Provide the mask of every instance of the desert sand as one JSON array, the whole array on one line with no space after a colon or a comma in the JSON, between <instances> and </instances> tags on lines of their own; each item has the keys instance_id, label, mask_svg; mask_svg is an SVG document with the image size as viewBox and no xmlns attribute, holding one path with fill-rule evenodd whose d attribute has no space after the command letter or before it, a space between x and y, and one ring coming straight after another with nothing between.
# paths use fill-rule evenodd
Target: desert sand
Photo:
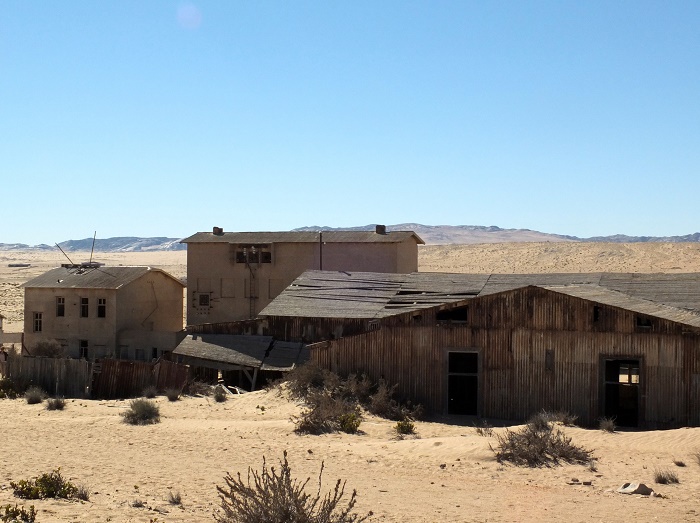
<instances>
[{"instance_id":1,"label":"desert sand","mask_svg":"<svg viewBox=\"0 0 700 523\"><path fill-rule=\"evenodd\" d=\"M0 400L3 448L0 454L0 506L7 503L34 504L39 511L38 522L209 522L219 503L215 486L222 485L225 472L245 474L249 466L259 469L264 455L273 465L287 449L294 476L311 479L309 485L313 490L321 463L325 463L324 490L331 488L337 478L347 479L347 491L358 490L357 513L374 512L371 521L390 522L687 521L700 521L700 428L606 433L598 430L568 427L564 429L574 442L593 450L598 471L577 464L535 469L498 464L490 447L496 438L479 436L468 420L435 419L417 422L418 437L399 440L392 434L392 422L368 416L361 426L362 434L296 435L290 419L302 406L273 390L243 394L219 405L210 398L186 397L176 403L159 396L162 422L151 426L124 425L119 414L127 408L129 401L68 400L65 411L47 411L40 405L29 405L23 400ZM427 246L419 251L420 270L454 272L687 272L700 270L700 247L693 244L598 244L556 243L453 246ZM6 330L21 330L22 282L64 261L62 255L8 252L0 254L0 312L7 317ZM33 477L57 468L75 483L89 486L90 502L44 500L27 502L14 498L10 482ZM97 261L127 265L144 264L161 267L179 277L185 277L185 252L161 253L98 254ZM627 496L613 491L626 482L644 482L664 497ZM676 485L655 485L653 473L661 468L676 472L681 482ZM170 505L167 500L170 491L181 493L182 506ZM30 269L10 269L7 263L32 262ZM74 261L85 261L90 253L70 254ZM592 485L571 484L574 478ZM137 499L145 505L139 509L133 506Z\"/></svg>"}]
</instances>

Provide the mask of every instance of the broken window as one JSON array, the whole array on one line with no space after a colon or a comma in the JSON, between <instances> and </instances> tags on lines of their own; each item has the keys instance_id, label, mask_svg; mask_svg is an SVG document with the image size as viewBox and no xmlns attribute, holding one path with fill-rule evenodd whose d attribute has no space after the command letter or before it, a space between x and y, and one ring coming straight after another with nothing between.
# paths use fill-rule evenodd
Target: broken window
<instances>
[{"instance_id":1,"label":"broken window","mask_svg":"<svg viewBox=\"0 0 700 523\"><path fill-rule=\"evenodd\" d=\"M636 327L644 329L651 329L652 327L652 322L650 318L642 316L637 315L635 318Z\"/></svg>"},{"instance_id":2,"label":"broken window","mask_svg":"<svg viewBox=\"0 0 700 523\"><path fill-rule=\"evenodd\" d=\"M64 317L65 313L65 298L63 297L56 297L56 316L59 317Z\"/></svg>"},{"instance_id":3,"label":"broken window","mask_svg":"<svg viewBox=\"0 0 700 523\"><path fill-rule=\"evenodd\" d=\"M105 318L106 316L106 299L104 298L99 298L98 301L98 317L101 318Z\"/></svg>"},{"instance_id":4,"label":"broken window","mask_svg":"<svg viewBox=\"0 0 700 523\"><path fill-rule=\"evenodd\" d=\"M272 256L271 252L267 246L239 246L236 251L236 263L272 263Z\"/></svg>"},{"instance_id":5,"label":"broken window","mask_svg":"<svg viewBox=\"0 0 700 523\"><path fill-rule=\"evenodd\" d=\"M88 359L88 340L79 340L79 358Z\"/></svg>"}]
</instances>

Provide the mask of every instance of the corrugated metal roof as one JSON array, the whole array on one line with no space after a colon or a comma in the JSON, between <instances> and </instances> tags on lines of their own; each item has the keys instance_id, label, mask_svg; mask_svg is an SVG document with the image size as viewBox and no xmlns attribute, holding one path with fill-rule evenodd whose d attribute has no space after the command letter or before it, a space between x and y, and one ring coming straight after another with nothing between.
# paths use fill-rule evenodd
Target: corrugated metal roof
<instances>
[{"instance_id":1,"label":"corrugated metal roof","mask_svg":"<svg viewBox=\"0 0 700 523\"><path fill-rule=\"evenodd\" d=\"M199 335L187 335L172 353L177 355L196 358L209 361L273 371L288 371L297 364L307 360L308 354L304 344L275 340L270 336L256 336L211 334Z\"/></svg>"},{"instance_id":2,"label":"corrugated metal roof","mask_svg":"<svg viewBox=\"0 0 700 523\"><path fill-rule=\"evenodd\" d=\"M224 243L253 245L258 244L285 243L319 243L321 239L325 243L399 243L413 237L419 245L425 243L414 231L392 231L385 234L378 234L373 231L338 231L308 232L282 232L227 232L217 235L210 232L199 232L180 241L183 243Z\"/></svg>"},{"instance_id":3,"label":"corrugated metal roof","mask_svg":"<svg viewBox=\"0 0 700 523\"><path fill-rule=\"evenodd\" d=\"M614 274L610 273L578 274L469 274L423 273L400 274L335 272L327 271L306 271L266 307L259 315L264 316L322 317L331 318L378 318L496 293L529 286L552 287L572 286L590 290L591 285L630 297L629 304L635 303L640 306L640 300L700 313L700 274Z\"/></svg>"},{"instance_id":4,"label":"corrugated metal roof","mask_svg":"<svg viewBox=\"0 0 700 523\"><path fill-rule=\"evenodd\" d=\"M108 289L117 289L130 283L150 272L161 272L184 286L181 281L164 271L145 266L102 266L95 268L69 268L61 267L53 269L26 282L22 287L29 288L55 288L60 289L64 288L85 289L91 288Z\"/></svg>"}]
</instances>

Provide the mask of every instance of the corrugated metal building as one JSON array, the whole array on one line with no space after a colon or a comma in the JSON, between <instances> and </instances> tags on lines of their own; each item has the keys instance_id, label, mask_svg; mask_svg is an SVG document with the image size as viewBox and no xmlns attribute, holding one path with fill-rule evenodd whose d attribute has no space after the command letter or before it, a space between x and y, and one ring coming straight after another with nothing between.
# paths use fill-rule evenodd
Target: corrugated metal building
<instances>
[{"instance_id":1,"label":"corrugated metal building","mask_svg":"<svg viewBox=\"0 0 700 523\"><path fill-rule=\"evenodd\" d=\"M581 422L591 424L603 416L615 417L621 426L660 427L700 424L700 274L603 274L480 275L423 273L391 274L307 271L263 311L257 323L202 326L211 333L245 329L291 341L316 342L309 346L311 359L340 373L364 373L399 385L398 392L424 405L429 412L521 420L542 409L566 410L578 415Z\"/></svg>"}]
</instances>

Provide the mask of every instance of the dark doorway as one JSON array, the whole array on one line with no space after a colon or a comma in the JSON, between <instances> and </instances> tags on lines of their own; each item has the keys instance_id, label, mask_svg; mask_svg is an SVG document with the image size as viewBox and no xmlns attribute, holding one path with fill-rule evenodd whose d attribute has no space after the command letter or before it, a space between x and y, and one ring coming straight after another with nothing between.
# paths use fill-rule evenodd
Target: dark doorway
<instances>
[{"instance_id":1,"label":"dark doorway","mask_svg":"<svg viewBox=\"0 0 700 523\"><path fill-rule=\"evenodd\" d=\"M448 352L448 414L461 415L478 415L478 353L474 352Z\"/></svg>"},{"instance_id":2,"label":"dark doorway","mask_svg":"<svg viewBox=\"0 0 700 523\"><path fill-rule=\"evenodd\" d=\"M604 416L615 419L616 424L623 427L637 427L639 423L639 397L640 375L640 360L633 359L631 360L605 360Z\"/></svg>"}]
</instances>

